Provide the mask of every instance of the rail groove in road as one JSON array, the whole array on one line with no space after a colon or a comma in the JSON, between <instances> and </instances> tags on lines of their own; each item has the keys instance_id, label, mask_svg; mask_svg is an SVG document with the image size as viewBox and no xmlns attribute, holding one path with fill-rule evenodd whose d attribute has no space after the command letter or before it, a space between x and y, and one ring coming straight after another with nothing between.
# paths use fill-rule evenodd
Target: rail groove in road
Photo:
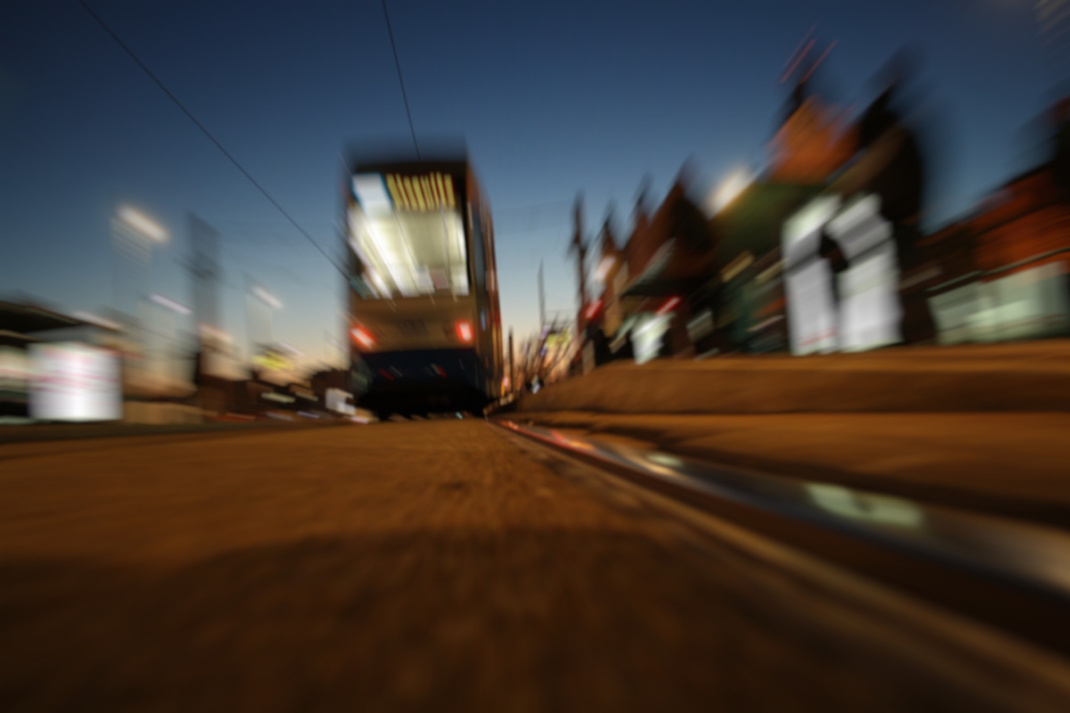
<instances>
[{"instance_id":1,"label":"rail groove in road","mask_svg":"<svg viewBox=\"0 0 1070 713\"><path fill-rule=\"evenodd\" d=\"M559 431L502 420L493 423L528 439L707 513L885 585L1070 658L1070 586L1070 536L1060 531L928 505L904 499L827 484L719 466L666 453L645 450L564 434Z\"/></svg>"}]
</instances>

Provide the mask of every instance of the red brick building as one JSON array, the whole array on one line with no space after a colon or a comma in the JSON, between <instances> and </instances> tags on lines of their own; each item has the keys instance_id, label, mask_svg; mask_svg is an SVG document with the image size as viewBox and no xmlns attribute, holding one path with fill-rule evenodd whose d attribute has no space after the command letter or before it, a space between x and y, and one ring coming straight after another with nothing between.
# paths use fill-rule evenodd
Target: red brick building
<instances>
[{"instance_id":1,"label":"red brick building","mask_svg":"<svg viewBox=\"0 0 1070 713\"><path fill-rule=\"evenodd\" d=\"M664 340L663 355L685 356L693 352L687 332L687 323L693 311L691 303L694 293L715 271L715 236L706 216L688 194L689 176L685 166L658 207L649 216L641 194L636 210L634 226L625 244L618 249L615 239L603 231L600 259L606 261L602 295L605 333L611 338L634 327L641 316L649 317L663 310L669 317L668 331Z\"/></svg>"},{"instance_id":2,"label":"red brick building","mask_svg":"<svg viewBox=\"0 0 1070 713\"><path fill-rule=\"evenodd\" d=\"M970 221L971 229L977 234L976 257L978 268L986 272L1022 263L1004 274L1053 262L1065 262L1066 254L1050 254L1070 247L1070 207L1063 198L1063 192L1056 182L1050 165L1046 164L1012 180L993 198L988 209Z\"/></svg>"},{"instance_id":3,"label":"red brick building","mask_svg":"<svg viewBox=\"0 0 1070 713\"><path fill-rule=\"evenodd\" d=\"M1070 206L1056 181L1050 164L1045 164L1011 180L982 204L974 214L926 237L922 242L927 265L940 271L941 283L972 276L987 280L1050 263L1065 264L1069 256L1062 250L1070 250Z\"/></svg>"}]
</instances>

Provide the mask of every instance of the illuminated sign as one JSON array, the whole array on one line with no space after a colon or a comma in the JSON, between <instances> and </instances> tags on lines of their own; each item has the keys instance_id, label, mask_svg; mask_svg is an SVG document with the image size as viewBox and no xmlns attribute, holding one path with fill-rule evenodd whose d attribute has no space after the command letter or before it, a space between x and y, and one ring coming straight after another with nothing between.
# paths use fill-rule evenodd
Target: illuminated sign
<instances>
[{"instance_id":1,"label":"illuminated sign","mask_svg":"<svg viewBox=\"0 0 1070 713\"><path fill-rule=\"evenodd\" d=\"M902 311L898 292L899 270L892 227L880 214L880 197L868 194L843 205L837 196L818 197L783 224L783 248L788 322L792 353L799 355L817 352L856 351L902 342L900 326ZM831 263L822 253L822 238L827 238L839 248L848 265L834 273Z\"/></svg>"},{"instance_id":2,"label":"illuminated sign","mask_svg":"<svg viewBox=\"0 0 1070 713\"><path fill-rule=\"evenodd\" d=\"M395 174L386 174L386 184L396 209L417 212L424 212L456 208L456 201L452 176L440 172L427 175L414 176Z\"/></svg>"},{"instance_id":3,"label":"illuminated sign","mask_svg":"<svg viewBox=\"0 0 1070 713\"><path fill-rule=\"evenodd\" d=\"M346 402L353 395L345 391L335 388L328 388L325 399L327 409L333 411L341 413L349 413L353 407Z\"/></svg>"},{"instance_id":4,"label":"illuminated sign","mask_svg":"<svg viewBox=\"0 0 1070 713\"><path fill-rule=\"evenodd\" d=\"M274 352L270 352L257 356L253 358L253 363L268 369L283 370L290 368L292 365L291 361L281 355Z\"/></svg>"},{"instance_id":5,"label":"illuminated sign","mask_svg":"<svg viewBox=\"0 0 1070 713\"><path fill-rule=\"evenodd\" d=\"M30 397L30 415L35 419L78 422L87 421L120 420L123 412L119 358L114 353L79 343L54 343L50 344L35 344L30 347L30 356L33 366L33 379Z\"/></svg>"}]
</instances>

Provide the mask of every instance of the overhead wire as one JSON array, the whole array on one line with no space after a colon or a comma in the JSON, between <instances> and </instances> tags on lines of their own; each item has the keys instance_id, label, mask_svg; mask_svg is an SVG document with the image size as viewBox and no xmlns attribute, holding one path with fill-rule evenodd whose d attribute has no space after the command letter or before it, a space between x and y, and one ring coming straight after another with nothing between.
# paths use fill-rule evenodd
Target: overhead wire
<instances>
[{"instance_id":1,"label":"overhead wire","mask_svg":"<svg viewBox=\"0 0 1070 713\"><path fill-rule=\"evenodd\" d=\"M382 7L390 40L401 90L412 137L417 160L420 160L420 155L418 143L405 87L396 45L393 34L386 2L386 0L381 0Z\"/></svg>"},{"instance_id":2,"label":"overhead wire","mask_svg":"<svg viewBox=\"0 0 1070 713\"><path fill-rule=\"evenodd\" d=\"M78 0L80 4L93 19L161 90L233 165L279 212L340 274L347 277L347 273L334 259L292 216L285 208L251 173L168 87L101 16L84 0ZM391 46L415 151L419 159L419 147L388 10L385 0L381 1ZM570 205L570 200L503 209L494 213L500 216L528 213L530 218L536 223L542 212ZM530 226L524 231L503 231L509 233L532 233L536 228Z\"/></svg>"},{"instance_id":3,"label":"overhead wire","mask_svg":"<svg viewBox=\"0 0 1070 713\"><path fill-rule=\"evenodd\" d=\"M295 228L313 245L334 268L345 277L346 273L323 248L255 178L251 174L223 145L208 129L181 101L98 14L83 0L78 2L104 30L172 101L244 176L287 220Z\"/></svg>"}]
</instances>

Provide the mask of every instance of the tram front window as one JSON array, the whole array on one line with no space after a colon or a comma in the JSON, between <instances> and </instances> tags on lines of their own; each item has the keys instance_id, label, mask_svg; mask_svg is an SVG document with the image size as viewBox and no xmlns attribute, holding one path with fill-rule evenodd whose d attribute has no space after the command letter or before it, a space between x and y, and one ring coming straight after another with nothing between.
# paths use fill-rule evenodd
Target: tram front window
<instances>
[{"instance_id":1,"label":"tram front window","mask_svg":"<svg viewBox=\"0 0 1070 713\"><path fill-rule=\"evenodd\" d=\"M412 213L398 211L376 216L366 215L357 206L350 216L350 243L362 263L362 279L380 298L412 297L441 294L468 295L469 285L465 233L460 212L454 209Z\"/></svg>"}]
</instances>

